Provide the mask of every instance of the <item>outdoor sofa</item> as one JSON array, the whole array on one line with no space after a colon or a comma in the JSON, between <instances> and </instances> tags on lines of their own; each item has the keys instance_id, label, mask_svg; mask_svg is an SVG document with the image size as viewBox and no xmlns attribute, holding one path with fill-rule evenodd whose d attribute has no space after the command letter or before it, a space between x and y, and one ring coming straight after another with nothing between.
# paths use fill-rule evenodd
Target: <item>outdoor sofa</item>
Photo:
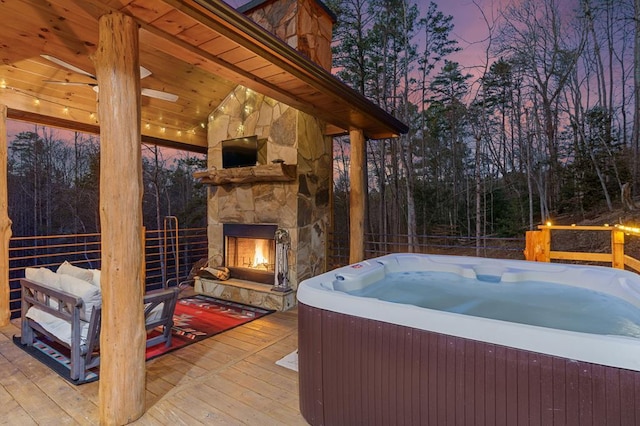
<instances>
[{"instance_id":1,"label":"outdoor sofa","mask_svg":"<svg viewBox=\"0 0 640 426\"><path fill-rule=\"evenodd\" d=\"M84 380L87 371L98 366L100 361L99 350L101 311L100 271L80 268L65 262L54 272L46 268L25 268L25 278L20 281L22 291L21 306L21 344L33 346L36 332L70 349L70 376L72 380ZM147 347L164 342L167 347L171 345L171 329L173 325L173 315L180 288L173 287L149 292L144 297L145 328L148 332L159 327L162 332L147 339Z\"/></svg>"}]
</instances>

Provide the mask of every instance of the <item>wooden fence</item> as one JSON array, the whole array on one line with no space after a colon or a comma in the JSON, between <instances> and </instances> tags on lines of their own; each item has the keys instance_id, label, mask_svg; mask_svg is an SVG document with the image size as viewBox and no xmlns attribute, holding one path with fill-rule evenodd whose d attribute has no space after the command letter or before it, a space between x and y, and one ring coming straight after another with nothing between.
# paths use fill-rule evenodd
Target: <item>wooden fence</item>
<instances>
[{"instance_id":1,"label":"wooden fence","mask_svg":"<svg viewBox=\"0 0 640 426\"><path fill-rule=\"evenodd\" d=\"M628 267L636 271L640 271L640 261L625 253L625 235L640 235L640 229L620 225L610 226L606 225L602 226L551 225L539 225L537 231L526 231L526 244L524 252L525 260L544 262L555 260L597 262L610 263L613 268L624 269ZM609 253L600 253L577 251L556 251L551 248L551 237L552 231L589 231L610 233L611 248Z\"/></svg>"}]
</instances>

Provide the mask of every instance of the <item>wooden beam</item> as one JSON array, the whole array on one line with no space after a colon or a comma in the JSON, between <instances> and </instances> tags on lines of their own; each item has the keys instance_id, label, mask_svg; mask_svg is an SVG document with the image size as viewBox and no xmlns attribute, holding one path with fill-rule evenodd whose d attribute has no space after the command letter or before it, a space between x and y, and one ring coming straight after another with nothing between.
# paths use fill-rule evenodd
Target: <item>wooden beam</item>
<instances>
[{"instance_id":1,"label":"wooden beam","mask_svg":"<svg viewBox=\"0 0 640 426\"><path fill-rule=\"evenodd\" d=\"M364 260L364 230L365 208L367 189L367 184L365 180L364 167L366 167L365 158L365 140L363 131L360 129L355 129L350 131L350 180L350 250L349 263L355 263Z\"/></svg>"},{"instance_id":2,"label":"wooden beam","mask_svg":"<svg viewBox=\"0 0 640 426\"><path fill-rule=\"evenodd\" d=\"M100 134L100 127L96 124L87 124L75 121L62 119L50 116L8 108L7 118L17 120L65 129L80 132L91 134ZM203 154L207 154L207 149L206 145L202 146L198 146L143 134L141 138L141 142L185 151Z\"/></svg>"},{"instance_id":3,"label":"wooden beam","mask_svg":"<svg viewBox=\"0 0 640 426\"><path fill-rule=\"evenodd\" d=\"M101 125L100 212L102 235L102 324L100 344L101 358L99 390L100 412L100 424L105 425L127 424L142 416L145 408L145 347L146 335L144 323L142 282L143 274L142 219L141 112L138 27L134 19L120 13L110 13L99 18L99 43L94 59L97 80L100 86L98 112Z\"/></svg>"},{"instance_id":4,"label":"wooden beam","mask_svg":"<svg viewBox=\"0 0 640 426\"><path fill-rule=\"evenodd\" d=\"M8 172L7 165L8 161L7 120L7 107L4 105L0 105L0 326L5 326L9 324L10 316L10 306L9 302L10 298L9 273L9 241L12 235L11 222L8 213Z\"/></svg>"},{"instance_id":5,"label":"wooden beam","mask_svg":"<svg viewBox=\"0 0 640 426\"><path fill-rule=\"evenodd\" d=\"M281 163L279 164L260 165L245 167L239 167L227 169L215 169L204 171L194 172L193 177L201 179L202 183L208 184L216 186L232 183L237 184L263 182L290 182L297 179L297 165L286 165Z\"/></svg>"}]
</instances>

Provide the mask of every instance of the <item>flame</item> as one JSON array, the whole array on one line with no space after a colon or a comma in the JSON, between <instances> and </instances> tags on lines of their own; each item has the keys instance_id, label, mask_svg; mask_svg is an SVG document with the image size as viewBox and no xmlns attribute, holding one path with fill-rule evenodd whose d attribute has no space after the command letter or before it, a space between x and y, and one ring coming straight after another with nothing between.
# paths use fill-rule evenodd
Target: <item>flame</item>
<instances>
[{"instance_id":1,"label":"flame","mask_svg":"<svg viewBox=\"0 0 640 426\"><path fill-rule=\"evenodd\" d=\"M252 268L263 268L267 269L268 260L265 255L265 253L268 249L267 248L268 240L256 239L255 243L254 262L253 263Z\"/></svg>"}]
</instances>

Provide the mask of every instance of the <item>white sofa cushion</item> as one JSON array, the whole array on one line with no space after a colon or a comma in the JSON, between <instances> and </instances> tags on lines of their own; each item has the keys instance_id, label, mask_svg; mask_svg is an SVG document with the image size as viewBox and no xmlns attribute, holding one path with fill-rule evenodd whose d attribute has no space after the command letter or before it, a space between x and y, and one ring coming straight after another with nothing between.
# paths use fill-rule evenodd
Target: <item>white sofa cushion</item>
<instances>
[{"instance_id":1,"label":"white sofa cushion","mask_svg":"<svg viewBox=\"0 0 640 426\"><path fill-rule=\"evenodd\" d=\"M101 271L98 269L90 269L90 270L92 273L92 281L91 279L92 284L100 288Z\"/></svg>"},{"instance_id":2,"label":"white sofa cushion","mask_svg":"<svg viewBox=\"0 0 640 426\"><path fill-rule=\"evenodd\" d=\"M84 304L84 308L80 313L80 318L85 321L89 321L90 319L93 308L101 306L101 293L100 288L87 281L65 274L58 274L60 277L59 283L62 290L75 296L82 298Z\"/></svg>"},{"instance_id":3,"label":"white sofa cushion","mask_svg":"<svg viewBox=\"0 0 640 426\"><path fill-rule=\"evenodd\" d=\"M27 267L25 270L25 278L29 280L40 284L44 286L59 290L61 289L60 282L60 276L54 272L46 268L36 268Z\"/></svg>"},{"instance_id":4,"label":"white sofa cushion","mask_svg":"<svg viewBox=\"0 0 640 426\"><path fill-rule=\"evenodd\" d=\"M60 277L61 276L46 268L38 268L26 267L25 270L25 278L29 280L37 283L46 287L53 288L51 289L61 290L60 283ZM51 299L49 301L49 306L54 309L58 309L59 305L57 300ZM41 301L44 302L44 297L40 297Z\"/></svg>"},{"instance_id":5,"label":"white sofa cushion","mask_svg":"<svg viewBox=\"0 0 640 426\"><path fill-rule=\"evenodd\" d=\"M101 293L100 288L87 281L66 274L56 273L46 268L25 268L25 277L30 280L45 286L58 290L64 291L82 299L84 304L80 314L81 319L89 322L92 311L95 306L101 306ZM55 309L58 309L58 303L51 299L50 306Z\"/></svg>"},{"instance_id":6,"label":"white sofa cushion","mask_svg":"<svg viewBox=\"0 0 640 426\"><path fill-rule=\"evenodd\" d=\"M82 280L92 283L93 281L93 273L91 270L78 267L73 265L67 261L64 261L57 269L56 273L69 275Z\"/></svg>"},{"instance_id":7,"label":"white sofa cushion","mask_svg":"<svg viewBox=\"0 0 640 426\"><path fill-rule=\"evenodd\" d=\"M35 307L31 307L27 312L26 316L39 324L48 332L69 345L71 345L71 323L56 317ZM81 335L81 344L86 344L86 340L89 328L89 323L84 321L80 321L81 327L80 333Z\"/></svg>"}]
</instances>

